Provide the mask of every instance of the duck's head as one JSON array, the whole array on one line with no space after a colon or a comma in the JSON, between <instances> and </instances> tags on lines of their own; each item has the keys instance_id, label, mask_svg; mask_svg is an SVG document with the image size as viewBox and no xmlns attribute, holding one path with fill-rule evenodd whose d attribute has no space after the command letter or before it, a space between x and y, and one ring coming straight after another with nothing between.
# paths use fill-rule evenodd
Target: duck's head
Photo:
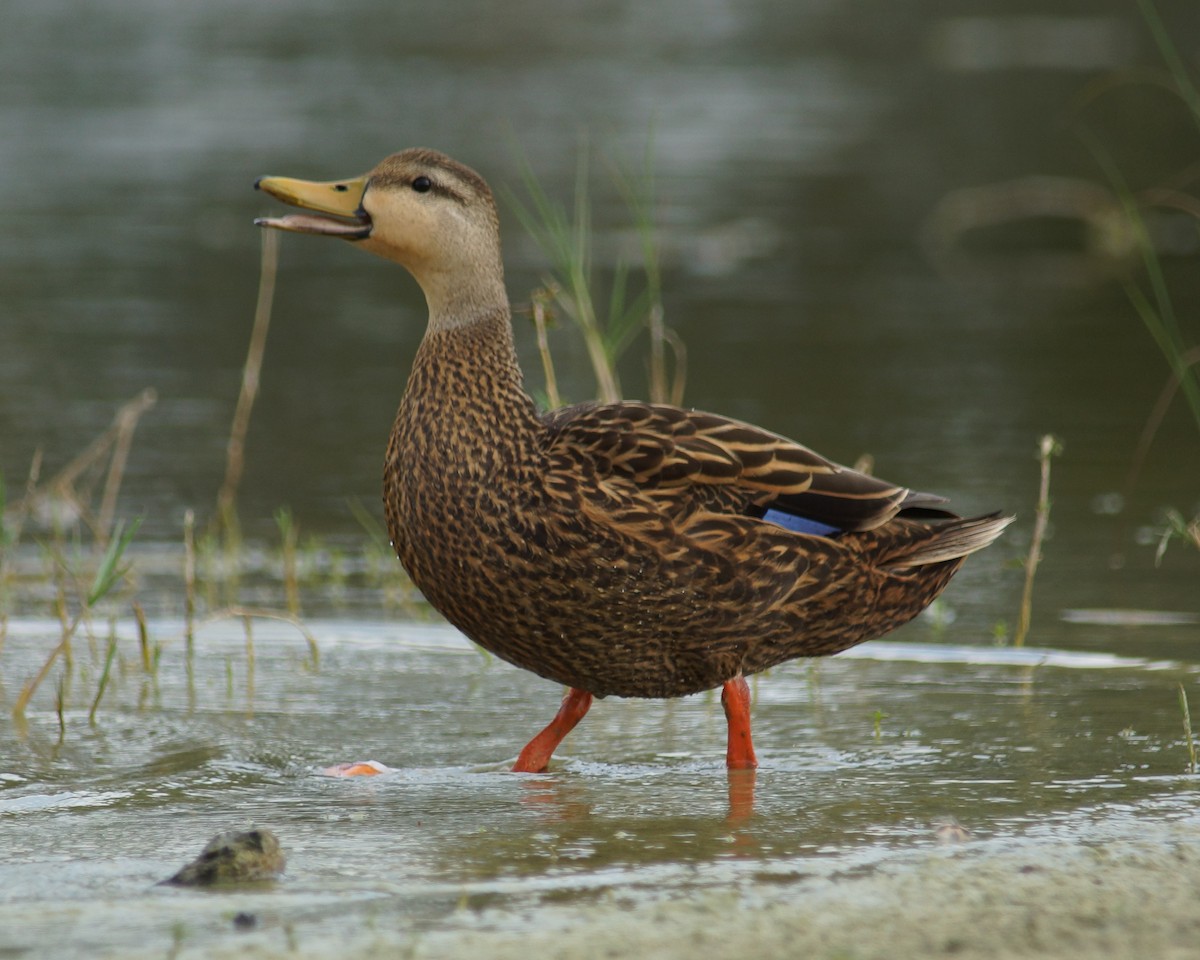
<instances>
[{"instance_id":1,"label":"duck's head","mask_svg":"<svg viewBox=\"0 0 1200 960\"><path fill-rule=\"evenodd\" d=\"M485 181L472 170L436 151L414 148L390 156L365 175L351 179L317 182L270 176L259 178L255 186L280 200L311 212L255 219L256 224L288 231L338 237L407 268L425 291L433 321L465 321L480 313L507 304L501 262L498 218L492 194Z\"/></svg>"}]
</instances>

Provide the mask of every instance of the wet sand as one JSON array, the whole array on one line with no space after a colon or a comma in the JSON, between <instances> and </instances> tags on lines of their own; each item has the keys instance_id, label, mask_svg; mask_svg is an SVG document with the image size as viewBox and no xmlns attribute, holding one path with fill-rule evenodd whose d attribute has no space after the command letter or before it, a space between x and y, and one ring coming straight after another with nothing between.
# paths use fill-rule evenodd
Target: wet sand
<instances>
[{"instance_id":1,"label":"wet sand","mask_svg":"<svg viewBox=\"0 0 1200 960\"><path fill-rule=\"evenodd\" d=\"M349 918L341 937L297 935L294 952L282 943L278 931L264 931L225 945L181 949L178 958L243 958L408 957L429 960L470 957L502 960L635 957L668 960L740 960L802 957L835 960L903 960L928 957L981 958L1194 958L1200 950L1200 918L1196 890L1200 888L1200 824L1148 824L1143 836L1097 837L1095 844L1049 840L940 846L899 855L897 860L865 875L807 879L770 887L755 883L747 891L633 905L619 896L602 905L539 907L534 918L487 910L469 920L470 928L419 935L387 929L387 920L375 916L370 928Z\"/></svg>"}]
</instances>

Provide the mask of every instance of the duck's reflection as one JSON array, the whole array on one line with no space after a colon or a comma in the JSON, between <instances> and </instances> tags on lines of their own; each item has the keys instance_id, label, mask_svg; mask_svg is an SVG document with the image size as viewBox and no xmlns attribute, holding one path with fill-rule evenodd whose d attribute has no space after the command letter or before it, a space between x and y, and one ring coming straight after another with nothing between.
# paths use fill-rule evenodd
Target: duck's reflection
<instances>
[{"instance_id":1,"label":"duck's reflection","mask_svg":"<svg viewBox=\"0 0 1200 960\"><path fill-rule=\"evenodd\" d=\"M582 784L552 773L526 777L522 779L521 803L538 811L539 819L552 823L582 821L592 817L592 804L587 801Z\"/></svg>"},{"instance_id":2,"label":"duck's reflection","mask_svg":"<svg viewBox=\"0 0 1200 960\"><path fill-rule=\"evenodd\" d=\"M757 769L727 769L728 787L728 813L725 819L727 825L733 827L745 825L754 815Z\"/></svg>"},{"instance_id":3,"label":"duck's reflection","mask_svg":"<svg viewBox=\"0 0 1200 960\"><path fill-rule=\"evenodd\" d=\"M520 801L525 808L535 812L538 822L555 828L560 843L591 847L592 855L602 860L626 861L636 847L636 858L649 862L661 859L702 859L730 854L730 845L738 856L757 854L760 845L751 827L754 821L757 770L727 770L727 805L723 816L697 814L694 803L680 803L673 813L660 808L673 806L671 798L660 795L652 802L638 801L635 808L613 811L618 799L606 789L601 797L596 791L596 783L561 771L522 778Z\"/></svg>"}]
</instances>

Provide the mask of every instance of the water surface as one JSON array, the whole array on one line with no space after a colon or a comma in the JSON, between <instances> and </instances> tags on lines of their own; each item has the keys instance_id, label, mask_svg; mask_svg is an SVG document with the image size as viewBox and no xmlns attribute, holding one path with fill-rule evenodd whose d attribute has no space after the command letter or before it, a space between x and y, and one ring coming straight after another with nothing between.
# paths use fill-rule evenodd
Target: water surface
<instances>
[{"instance_id":1,"label":"water surface","mask_svg":"<svg viewBox=\"0 0 1200 960\"><path fill-rule=\"evenodd\" d=\"M337 934L343 924L386 930L403 942L554 919L554 904L689 902L732 890L744 905L805 890L810 879L886 873L937 845L936 825L953 816L968 830L967 857L1060 843L1080 849L1159 828L1161 850L1195 827L1196 779L1188 775L1178 683L1196 710L1200 555L1177 544L1154 562L1164 509L1197 510L1200 440L1181 403L1170 408L1133 483L1138 438L1166 378L1166 365L1128 301L1122 278L1147 286L1136 255L1089 246L1088 217L1116 201L1084 128L1134 191L1188 187L1196 124L1159 82L1161 59L1134 4L1055 2L1018 17L1006 5L690 3L460 4L453 13L350 0L332 23L325 5L17 3L0 38L0 462L11 502L39 448L46 479L65 467L145 388L158 396L136 431L115 514L145 518L135 551L136 589L163 654L155 677L141 671L128 595L77 638L72 668L54 667L21 724L0 724L0 953L34 956L239 948L231 914L253 911L272 950ZM400 270L319 238L285 237L276 305L239 503L246 541L238 602L280 610L286 603L274 511L289 505L307 544L301 606L322 653L317 670L294 628L255 622L253 660L236 619L205 628L189 661L181 636L184 511L211 519L255 300L260 239L251 219L274 208L251 184L265 172L323 179L361 172L391 151L418 143L442 149L479 169L495 187L519 190L525 159L551 195L569 203L580 152L591 155L600 281L631 243L632 223L607 170L653 157L667 319L688 345L688 404L759 422L847 463L869 452L881 476L947 495L962 512L1015 511L1019 519L1000 543L966 565L936 611L883 642L815 667L791 663L755 683L758 776L727 777L718 699L598 703L546 777L509 776L505 765L555 708L556 688L484 657L414 604L396 568L366 552L350 499L376 514L383 443L425 320L420 293ZM15 557L0 666L4 715L60 637L45 526L29 525ZM207 896L156 887L218 831L253 823L276 829L291 859L275 888ZM1028 653L994 647L1012 632L1037 491L1036 440L1051 431L1063 441ZM1174 209L1145 209L1173 306L1193 344L1199 292L1194 221ZM1070 215L964 218L964 203L989 188L1007 212L1040 177L1058 177L1054 196L1101 196ZM542 280L546 262L502 201L510 295L518 307ZM570 400L593 394L582 350L565 329L553 335L560 382ZM355 783L318 776L327 763L364 757L385 761L394 772ZM1158 4L1185 57L1200 25L1194 3ZM89 723L112 615L119 640L112 684ZM517 322L530 387L542 386L531 330ZM638 349L621 370L629 396L646 392ZM201 595L202 615L225 604L216 588ZM65 734L54 708L62 684Z\"/></svg>"},{"instance_id":2,"label":"water surface","mask_svg":"<svg viewBox=\"0 0 1200 960\"><path fill-rule=\"evenodd\" d=\"M1175 685L1196 685L1195 665L1037 650L989 650L916 642L873 643L815 667L791 664L754 681L754 715L761 767L757 775L723 770L724 720L715 695L670 702L601 701L562 748L547 776L506 773L519 745L550 715L556 688L480 655L448 627L312 621L322 665L313 671L305 642L287 626L256 625L252 674L240 623L213 624L200 632L191 666L177 642L165 650L156 679L123 662L93 725L84 710L68 710L63 738L49 696L36 699L24 736L3 739L0 794L0 923L13 956L64 956L95 943L112 950L233 945L232 912L255 911L279 950L286 933L303 943L374 924L416 945L425 934L475 930L483 910L490 926L552 919L563 905L684 901L717 892L761 900L798 883L893 868L938 846L938 829L953 820L963 827L962 849L977 854L1052 841L1090 845L1135 832L1137 823L1196 827L1196 776L1188 776ZM217 832L252 824L273 828L290 856L286 876L273 887L208 894L157 887ZM53 623L11 623L5 661L17 671L34 666ZM393 767L381 776L347 782L318 774L330 761L367 756ZM81 648L77 682L88 683L96 664ZM155 623L154 633L167 639L179 624Z\"/></svg>"}]
</instances>

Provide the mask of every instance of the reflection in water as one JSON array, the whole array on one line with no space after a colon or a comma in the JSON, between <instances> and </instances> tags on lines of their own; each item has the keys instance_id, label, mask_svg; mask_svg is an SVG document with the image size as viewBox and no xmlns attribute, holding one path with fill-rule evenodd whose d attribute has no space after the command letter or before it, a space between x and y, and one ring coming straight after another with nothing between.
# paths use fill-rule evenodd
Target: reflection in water
<instances>
[{"instance_id":1,"label":"reflection in water","mask_svg":"<svg viewBox=\"0 0 1200 960\"><path fill-rule=\"evenodd\" d=\"M727 773L729 789L729 812L725 819L726 824L735 828L745 826L754 814L755 792L757 773L756 769L729 769Z\"/></svg>"},{"instance_id":2,"label":"reflection in water","mask_svg":"<svg viewBox=\"0 0 1200 960\"><path fill-rule=\"evenodd\" d=\"M590 819L591 807L586 801L580 785L555 774L520 775L522 792L521 802L536 812L538 820L555 823L561 823Z\"/></svg>"},{"instance_id":3,"label":"reflection in water","mask_svg":"<svg viewBox=\"0 0 1200 960\"><path fill-rule=\"evenodd\" d=\"M1125 217L1119 196L1101 185L1078 179L1040 176L950 191L935 205L921 231L925 249L931 260L946 276L1013 274L1029 282L1039 276L1053 289L1090 288L1114 279L1140 256L1136 227Z\"/></svg>"},{"instance_id":4,"label":"reflection in water","mask_svg":"<svg viewBox=\"0 0 1200 960\"><path fill-rule=\"evenodd\" d=\"M556 824L591 819L592 809L580 784L559 774L521 776L523 792L521 800L537 812L540 819ZM728 784L728 809L722 821L728 828L739 828L747 826L754 814L757 771L753 769L727 769L725 773Z\"/></svg>"},{"instance_id":5,"label":"reflection in water","mask_svg":"<svg viewBox=\"0 0 1200 960\"><path fill-rule=\"evenodd\" d=\"M1093 16L1058 16L1041 14L1036 16L1015 16L1007 15L951 17L935 22L930 29L929 48L934 60L949 71L970 73L1021 69L1078 71L1084 73L1113 69L1128 63L1133 57L1135 47L1127 24L1117 17Z\"/></svg>"}]
</instances>

